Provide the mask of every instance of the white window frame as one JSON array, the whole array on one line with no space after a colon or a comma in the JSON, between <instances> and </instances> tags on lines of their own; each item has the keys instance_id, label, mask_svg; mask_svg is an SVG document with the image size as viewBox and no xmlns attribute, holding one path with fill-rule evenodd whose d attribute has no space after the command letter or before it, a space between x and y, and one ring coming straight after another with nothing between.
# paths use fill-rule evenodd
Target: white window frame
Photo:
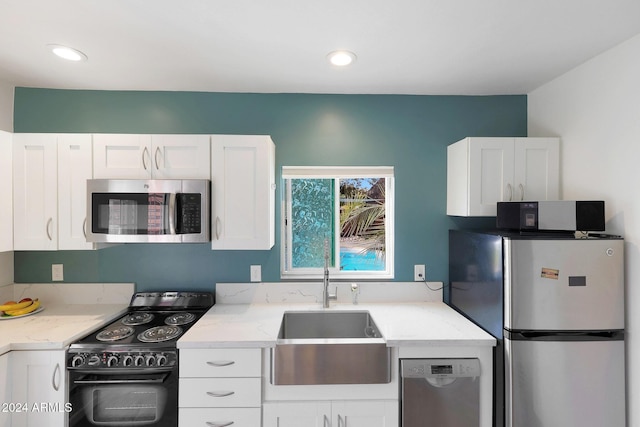
<instances>
[{"instance_id":1,"label":"white window frame","mask_svg":"<svg viewBox=\"0 0 640 427\"><path fill-rule=\"evenodd\" d=\"M295 166L282 166L282 182L281 233L281 279L321 279L323 275L323 268L292 268L287 271L287 265L291 265L292 255L292 241L291 224L287 220L287 212L291 212L291 188L287 180L292 179L334 179L335 185L338 186L338 179L361 178L385 178L385 270L375 271L342 271L339 267L339 256L336 256L336 266L329 268L331 277L339 279L394 279L394 218L395 193L394 170L393 166L351 167L307 166L303 167ZM335 221L334 228L338 234L334 244L333 250L335 254L340 254L340 215L335 215ZM339 197L336 197L334 211L339 213L340 205ZM338 187L335 194L339 194Z\"/></svg>"}]
</instances>

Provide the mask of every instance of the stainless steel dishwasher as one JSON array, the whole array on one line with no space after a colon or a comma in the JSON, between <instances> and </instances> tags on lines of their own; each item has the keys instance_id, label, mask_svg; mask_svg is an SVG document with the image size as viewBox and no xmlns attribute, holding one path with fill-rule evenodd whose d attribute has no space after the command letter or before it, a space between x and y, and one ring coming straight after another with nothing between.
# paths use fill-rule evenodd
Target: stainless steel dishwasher
<instances>
[{"instance_id":1,"label":"stainless steel dishwasher","mask_svg":"<svg viewBox=\"0 0 640 427\"><path fill-rule=\"evenodd\" d=\"M401 427L478 427L480 419L479 414L479 400L480 366L478 359L468 358L461 359L401 359Z\"/></svg>"}]
</instances>

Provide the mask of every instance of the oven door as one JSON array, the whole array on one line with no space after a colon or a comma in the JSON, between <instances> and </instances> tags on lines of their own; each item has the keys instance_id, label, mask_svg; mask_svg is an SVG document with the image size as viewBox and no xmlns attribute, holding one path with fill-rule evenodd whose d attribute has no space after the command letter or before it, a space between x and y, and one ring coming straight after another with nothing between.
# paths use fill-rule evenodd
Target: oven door
<instances>
[{"instance_id":1,"label":"oven door","mask_svg":"<svg viewBox=\"0 0 640 427\"><path fill-rule=\"evenodd\" d=\"M108 426L130 426L177 427L177 406L178 380L177 369L166 372L122 373L114 374L84 373L80 371L71 371L69 378L70 389L69 394L69 401L73 407L69 415L69 427Z\"/></svg>"}]
</instances>

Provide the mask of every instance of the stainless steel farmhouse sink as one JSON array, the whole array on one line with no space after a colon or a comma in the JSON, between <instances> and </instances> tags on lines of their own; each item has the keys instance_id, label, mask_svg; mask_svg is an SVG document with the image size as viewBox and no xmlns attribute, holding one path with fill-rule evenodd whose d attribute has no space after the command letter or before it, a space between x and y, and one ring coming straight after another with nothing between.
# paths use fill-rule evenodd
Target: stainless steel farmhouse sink
<instances>
[{"instance_id":1,"label":"stainless steel farmhouse sink","mask_svg":"<svg viewBox=\"0 0 640 427\"><path fill-rule=\"evenodd\" d=\"M350 384L367 384L388 383L391 379L391 353L369 312L365 311L307 311L303 312L284 312L276 345L272 352L272 383L276 385Z\"/></svg>"}]
</instances>

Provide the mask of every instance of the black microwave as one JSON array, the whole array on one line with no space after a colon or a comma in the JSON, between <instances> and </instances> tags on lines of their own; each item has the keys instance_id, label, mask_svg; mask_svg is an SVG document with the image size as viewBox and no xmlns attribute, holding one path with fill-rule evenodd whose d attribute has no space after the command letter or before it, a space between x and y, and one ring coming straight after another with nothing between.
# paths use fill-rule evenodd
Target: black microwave
<instances>
[{"instance_id":1,"label":"black microwave","mask_svg":"<svg viewBox=\"0 0 640 427\"><path fill-rule=\"evenodd\" d=\"M210 189L211 185L209 180L134 180L96 179L87 181L87 212L88 224L86 233L87 241L99 243L175 243L186 242L193 243L210 241Z\"/></svg>"}]
</instances>

